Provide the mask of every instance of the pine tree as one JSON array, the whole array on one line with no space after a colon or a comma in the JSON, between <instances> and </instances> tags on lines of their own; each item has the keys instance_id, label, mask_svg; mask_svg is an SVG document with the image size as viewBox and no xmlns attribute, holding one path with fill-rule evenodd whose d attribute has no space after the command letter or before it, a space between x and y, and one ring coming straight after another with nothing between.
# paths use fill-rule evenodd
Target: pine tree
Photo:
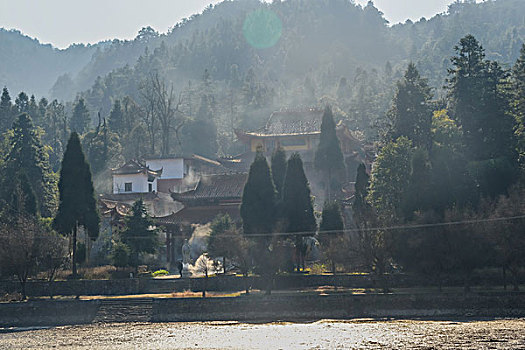
<instances>
[{"instance_id":1,"label":"pine tree","mask_svg":"<svg viewBox=\"0 0 525 350\"><path fill-rule=\"evenodd\" d=\"M396 92L392 102L392 106L388 114L390 121L390 129L387 136L390 142L401 136L405 136L412 140L414 146L429 148L431 144L431 135L432 111L430 101L432 96L431 89L428 85L426 80L420 76L418 71L413 63L409 63L403 79L397 83Z\"/></svg>"},{"instance_id":2,"label":"pine tree","mask_svg":"<svg viewBox=\"0 0 525 350\"><path fill-rule=\"evenodd\" d=\"M271 164L272 178L275 185L278 196L278 198L282 198L282 191L286 170L287 163L286 158L286 153L282 147L277 147L273 153L271 159Z\"/></svg>"},{"instance_id":3,"label":"pine tree","mask_svg":"<svg viewBox=\"0 0 525 350\"><path fill-rule=\"evenodd\" d=\"M16 99L15 100L15 107L16 113L27 113L29 110L29 98L25 92L20 92Z\"/></svg>"},{"instance_id":4,"label":"pine tree","mask_svg":"<svg viewBox=\"0 0 525 350\"><path fill-rule=\"evenodd\" d=\"M9 93L8 89L4 86L0 100L0 133L10 128L12 124L13 107Z\"/></svg>"},{"instance_id":5,"label":"pine tree","mask_svg":"<svg viewBox=\"0 0 525 350\"><path fill-rule=\"evenodd\" d=\"M315 156L315 167L317 169L325 174L326 197L330 200L331 194L332 182L332 178L334 175L343 174L345 169L344 158L341 149L341 145L336 133L336 127L331 109L328 105L324 111L322 119L320 141Z\"/></svg>"},{"instance_id":6,"label":"pine tree","mask_svg":"<svg viewBox=\"0 0 525 350\"><path fill-rule=\"evenodd\" d=\"M47 218L52 215L56 207L55 191L56 181L50 168L48 156L41 142L37 131L33 124L29 115L23 113L18 116L13 125L13 136L11 140L11 149L5 160L4 186L3 185L4 194L12 189L5 181L11 181L17 177L20 171L23 171L27 177L32 190L35 192L40 213Z\"/></svg>"},{"instance_id":7,"label":"pine tree","mask_svg":"<svg viewBox=\"0 0 525 350\"><path fill-rule=\"evenodd\" d=\"M54 225L58 232L72 235L72 251L73 255L72 268L73 278L77 277L76 263L77 237L77 232L78 226L83 226L87 232L90 238L94 239L98 236L99 230L100 219L98 214L91 173L89 166L85 159L78 134L73 132L68 142L62 162L59 184L58 183L60 201L58 211L54 221Z\"/></svg>"},{"instance_id":8,"label":"pine tree","mask_svg":"<svg viewBox=\"0 0 525 350\"><path fill-rule=\"evenodd\" d=\"M283 210L287 228L286 231L290 233L300 233L295 236L295 240L297 263L297 272L302 264L304 268L304 257L305 249L302 238L306 235L312 235L315 233L317 226L313 210L312 199L309 185L303 167L303 163L299 154L295 153L288 160L286 173L283 188Z\"/></svg>"},{"instance_id":9,"label":"pine tree","mask_svg":"<svg viewBox=\"0 0 525 350\"><path fill-rule=\"evenodd\" d=\"M138 199L132 206L130 215L125 218L125 228L120 234L122 242L130 248L130 260L132 266L137 267L139 263L139 253L154 253L158 244L157 237L158 230L154 228L154 223L153 221L147 212L146 207L142 199Z\"/></svg>"},{"instance_id":10,"label":"pine tree","mask_svg":"<svg viewBox=\"0 0 525 350\"><path fill-rule=\"evenodd\" d=\"M108 119L108 123L110 130L120 135L124 132L125 126L124 114L121 105L120 100L116 99L114 103Z\"/></svg>"},{"instance_id":11,"label":"pine tree","mask_svg":"<svg viewBox=\"0 0 525 350\"><path fill-rule=\"evenodd\" d=\"M276 194L269 167L266 159L260 150L258 150L254 160L250 167L248 178L243 191L240 213L243 221L243 225L244 233L248 235L253 234L271 234L274 228L275 216Z\"/></svg>"},{"instance_id":12,"label":"pine tree","mask_svg":"<svg viewBox=\"0 0 525 350\"><path fill-rule=\"evenodd\" d=\"M495 196L506 192L507 188L515 181L517 173L516 139L514 133L515 124L514 119L510 112L510 96L508 88L508 73L498 63L485 60L484 50L477 40L471 35L466 35L455 48L457 54L452 59L453 68L449 70L448 88L453 114L462 128L465 146L468 151L469 165L469 171L475 179L482 195Z\"/></svg>"},{"instance_id":13,"label":"pine tree","mask_svg":"<svg viewBox=\"0 0 525 350\"><path fill-rule=\"evenodd\" d=\"M70 127L72 131L82 134L88 130L90 121L90 116L87 107L83 98L80 98L74 106L72 116L70 122Z\"/></svg>"},{"instance_id":14,"label":"pine tree","mask_svg":"<svg viewBox=\"0 0 525 350\"><path fill-rule=\"evenodd\" d=\"M36 198L35 194L27 177L23 171L19 171L17 175L11 196L10 207L15 213L12 214L19 215L26 215L37 216L38 212L38 207Z\"/></svg>"}]
</instances>

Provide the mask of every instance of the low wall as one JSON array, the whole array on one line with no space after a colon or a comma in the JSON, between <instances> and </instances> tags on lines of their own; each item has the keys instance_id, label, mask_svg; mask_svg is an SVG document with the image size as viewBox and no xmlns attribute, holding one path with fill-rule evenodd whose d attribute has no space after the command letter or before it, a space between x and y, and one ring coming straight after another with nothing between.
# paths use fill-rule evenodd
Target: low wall
<instances>
[{"instance_id":1,"label":"low wall","mask_svg":"<svg viewBox=\"0 0 525 350\"><path fill-rule=\"evenodd\" d=\"M10 327L53 326L83 324L90 323L95 317L99 308L99 301L90 301L70 300L64 301L47 300L43 301L36 301L5 303L0 303L0 327Z\"/></svg>"},{"instance_id":2,"label":"low wall","mask_svg":"<svg viewBox=\"0 0 525 350\"><path fill-rule=\"evenodd\" d=\"M0 303L0 327L16 327L49 326L90 323L99 319L97 315L108 312L108 306L120 310L120 314L110 322L124 322L143 321L160 322L230 320L239 321L262 320L266 321L289 320L314 320L326 318L335 319L396 317L401 318L417 318L421 317L440 318L491 317L525 317L525 293L455 294L417 294L397 295L385 294L361 295L343 294L322 296L318 295L307 295L287 296L273 295L267 296L255 295L221 298L183 298L120 300L102 301L54 300L8 303Z\"/></svg>"},{"instance_id":3,"label":"low wall","mask_svg":"<svg viewBox=\"0 0 525 350\"><path fill-rule=\"evenodd\" d=\"M198 278L182 279L178 278L170 279L135 278L131 279L109 280L77 280L59 281L50 283L41 281L28 281L26 287L26 294L31 297L54 295L72 296L77 295L113 295L150 294L180 292L185 290L202 291L205 282L204 278ZM284 275L276 276L274 280L274 289L297 289L330 285L341 287L366 288L374 288L382 285L375 275ZM266 289L266 280L256 276L246 278L231 275L210 277L207 282L207 291L237 291L245 289L246 284L256 289ZM397 274L384 277L388 280L388 287L397 288L429 285L429 281L414 276L402 274ZM10 293L21 290L18 282L12 281L0 281L0 293ZM460 285L460 281L451 281L446 285Z\"/></svg>"}]
</instances>

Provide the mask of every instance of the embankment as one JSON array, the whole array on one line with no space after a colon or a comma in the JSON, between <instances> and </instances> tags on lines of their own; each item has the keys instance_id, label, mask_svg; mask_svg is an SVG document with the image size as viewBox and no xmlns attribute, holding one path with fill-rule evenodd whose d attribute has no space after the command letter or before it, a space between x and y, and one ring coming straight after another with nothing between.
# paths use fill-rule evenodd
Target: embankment
<instances>
[{"instance_id":1,"label":"embankment","mask_svg":"<svg viewBox=\"0 0 525 350\"><path fill-rule=\"evenodd\" d=\"M525 317L525 293L481 293L461 294L457 293L415 294L368 294L364 295L346 294L322 295L298 295L253 295L237 297L207 298L125 299L101 300L44 300L9 303L0 303L0 327L56 326L97 322L145 322L208 321L216 320L227 321L246 321L309 320L326 319L379 318L389 317L404 318L421 318L510 317Z\"/></svg>"}]
</instances>

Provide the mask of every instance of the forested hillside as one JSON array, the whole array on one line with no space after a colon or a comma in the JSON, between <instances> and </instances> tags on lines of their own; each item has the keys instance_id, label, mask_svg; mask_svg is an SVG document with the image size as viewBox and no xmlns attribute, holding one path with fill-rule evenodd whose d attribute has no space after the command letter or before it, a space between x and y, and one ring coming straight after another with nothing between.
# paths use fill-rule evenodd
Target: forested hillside
<instances>
[{"instance_id":1,"label":"forested hillside","mask_svg":"<svg viewBox=\"0 0 525 350\"><path fill-rule=\"evenodd\" d=\"M76 45L64 50L56 50L14 32L2 32L0 81L13 95L22 89L28 93L55 98L65 105L66 118L71 118L72 106L80 97L84 98L88 118L86 128L96 127L98 115L119 124L110 115L117 101L123 110L125 123L116 130L122 140L131 132L149 136L149 153L160 152L161 133L169 133L172 139L169 153L193 151L199 137L209 138L197 130L208 124L207 130L218 138L206 150L197 149L206 154L231 154L239 151L234 142L233 128L255 129L263 125L271 111L278 108L331 104L338 119L343 119L350 128L369 141L377 140L381 124L391 104L395 82L400 79L408 63L413 61L423 77L428 78L433 100L444 98L443 88L455 44L467 34L472 33L483 45L488 59L496 60L504 67L509 67L516 61L525 33L525 2L518 0L495 0L477 4L473 1L458 2L450 6L448 13L428 19L390 26L371 1L364 8L346 0L293 0L262 3L256 0L225 1L175 25L168 33L160 34L150 27L141 29L134 40L105 42L92 46ZM148 121L147 105L155 86L158 93L169 94L176 109L176 121L166 132L161 122ZM135 153L143 153L146 146L134 145Z\"/></svg>"}]
</instances>

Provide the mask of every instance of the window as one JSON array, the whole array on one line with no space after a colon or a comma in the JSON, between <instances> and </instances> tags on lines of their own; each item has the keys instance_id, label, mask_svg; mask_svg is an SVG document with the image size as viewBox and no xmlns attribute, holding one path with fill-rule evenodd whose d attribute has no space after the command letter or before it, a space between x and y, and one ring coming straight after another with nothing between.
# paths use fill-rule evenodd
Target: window
<instances>
[{"instance_id":1,"label":"window","mask_svg":"<svg viewBox=\"0 0 525 350\"><path fill-rule=\"evenodd\" d=\"M125 192L132 192L132 184L133 183L129 182L124 184L124 188Z\"/></svg>"},{"instance_id":2,"label":"window","mask_svg":"<svg viewBox=\"0 0 525 350\"><path fill-rule=\"evenodd\" d=\"M149 192L153 192L153 184L149 183L148 186L148 190Z\"/></svg>"}]
</instances>

